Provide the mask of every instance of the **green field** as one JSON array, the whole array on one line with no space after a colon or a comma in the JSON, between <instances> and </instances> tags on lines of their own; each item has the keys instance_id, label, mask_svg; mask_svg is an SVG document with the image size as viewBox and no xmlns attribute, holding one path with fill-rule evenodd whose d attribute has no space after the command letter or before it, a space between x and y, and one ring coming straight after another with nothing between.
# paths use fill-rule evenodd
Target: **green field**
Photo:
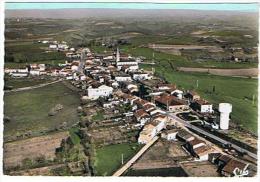
<instances>
[{"instance_id":1,"label":"green field","mask_svg":"<svg viewBox=\"0 0 260 182\"><path fill-rule=\"evenodd\" d=\"M233 104L233 110L231 114L232 120L233 121L238 124L242 127L251 131L257 134L257 95L258 79L240 78L210 75L199 73L189 73L179 72L172 70L169 66L167 67L159 66L161 67L156 67L156 73L164 78L168 81L177 84L179 88L190 90L195 90L204 98L213 103L215 107L218 107L218 103L223 102L227 102ZM215 92L213 92L213 86L215 86ZM198 81L198 88L197 85L197 79ZM254 101L252 100L255 96Z\"/></svg>"},{"instance_id":2,"label":"green field","mask_svg":"<svg viewBox=\"0 0 260 182\"><path fill-rule=\"evenodd\" d=\"M58 83L50 85L44 87L26 91L17 92L5 93L4 98L4 115L9 117L11 121L4 123L4 137L9 136L22 135L30 132L34 134L37 134L42 131L46 131L53 130L62 126L69 126L78 121L77 110L76 112L77 107L80 103L78 94L72 91L66 87L61 83ZM63 105L63 109L53 116L48 115L49 111L57 104Z\"/></svg>"},{"instance_id":3,"label":"green field","mask_svg":"<svg viewBox=\"0 0 260 182\"><path fill-rule=\"evenodd\" d=\"M17 79L9 78L5 78L5 86L10 87L12 87L12 89L27 87L36 85L45 83L50 82L50 81L46 79L42 79L34 78L36 79L22 78Z\"/></svg>"},{"instance_id":4,"label":"green field","mask_svg":"<svg viewBox=\"0 0 260 182\"><path fill-rule=\"evenodd\" d=\"M164 177L187 177L187 175L183 169L179 167L174 167L176 168L164 168L152 169L134 170L129 170L124 176L150 176L157 177L155 176Z\"/></svg>"},{"instance_id":5,"label":"green field","mask_svg":"<svg viewBox=\"0 0 260 182\"><path fill-rule=\"evenodd\" d=\"M45 63L46 60L48 64L50 61L61 60L65 60L65 54L62 52L52 51L54 52L45 52L48 51L48 44L37 43L35 42L21 41L19 42L5 43L5 62L8 63L31 63L38 62Z\"/></svg>"},{"instance_id":6,"label":"green field","mask_svg":"<svg viewBox=\"0 0 260 182\"><path fill-rule=\"evenodd\" d=\"M134 143L128 144L130 143L125 143L123 144L118 144L106 146L99 148L96 149L95 164L95 169L97 173L98 176L109 176L113 174L121 165L121 161L122 155L123 153L124 163L133 156L134 156L141 147L141 145L136 144L138 143Z\"/></svg>"}]
</instances>

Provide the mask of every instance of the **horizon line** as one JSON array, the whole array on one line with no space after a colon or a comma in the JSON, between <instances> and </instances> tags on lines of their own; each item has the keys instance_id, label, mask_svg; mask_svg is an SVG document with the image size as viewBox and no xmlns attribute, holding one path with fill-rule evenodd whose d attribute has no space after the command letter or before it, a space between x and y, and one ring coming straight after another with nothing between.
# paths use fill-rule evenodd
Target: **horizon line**
<instances>
[{"instance_id":1,"label":"horizon line","mask_svg":"<svg viewBox=\"0 0 260 182\"><path fill-rule=\"evenodd\" d=\"M252 12L256 12L260 9L258 3L156 3L144 2L140 3L134 2L5 2L5 10L47 10L70 9L128 9L145 10L149 9L156 10L198 10L229 11Z\"/></svg>"}]
</instances>

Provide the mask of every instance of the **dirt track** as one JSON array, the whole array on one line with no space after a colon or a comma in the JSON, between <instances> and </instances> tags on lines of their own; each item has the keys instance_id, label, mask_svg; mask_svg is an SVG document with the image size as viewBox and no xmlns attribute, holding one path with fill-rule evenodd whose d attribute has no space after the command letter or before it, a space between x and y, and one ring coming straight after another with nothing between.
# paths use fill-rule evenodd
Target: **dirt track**
<instances>
[{"instance_id":1,"label":"dirt track","mask_svg":"<svg viewBox=\"0 0 260 182\"><path fill-rule=\"evenodd\" d=\"M227 76L235 76L252 77L257 77L259 73L259 72L258 68L239 69L215 69L209 68L211 69L205 68L195 68L179 67L178 69L179 71L190 72L194 72L209 73L214 75Z\"/></svg>"}]
</instances>

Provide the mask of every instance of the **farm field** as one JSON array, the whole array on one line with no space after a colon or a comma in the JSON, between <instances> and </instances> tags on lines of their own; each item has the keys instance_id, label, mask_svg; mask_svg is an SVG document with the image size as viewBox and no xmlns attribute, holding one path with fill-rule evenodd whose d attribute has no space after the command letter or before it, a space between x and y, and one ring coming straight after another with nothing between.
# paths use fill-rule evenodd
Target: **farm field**
<instances>
[{"instance_id":1,"label":"farm field","mask_svg":"<svg viewBox=\"0 0 260 182\"><path fill-rule=\"evenodd\" d=\"M31 78L22 78L16 79L10 78L6 78L5 82L5 86L8 87L12 87L12 89L27 87L41 84L50 82L51 81L47 79Z\"/></svg>"},{"instance_id":2,"label":"farm field","mask_svg":"<svg viewBox=\"0 0 260 182\"><path fill-rule=\"evenodd\" d=\"M122 154L123 154L124 159L124 163L133 156L134 156L141 147L142 146L135 143L124 143L122 144L118 144L106 146L99 148L96 149L95 164L95 169L97 173L98 176L107 176L111 175L121 166Z\"/></svg>"},{"instance_id":3,"label":"farm field","mask_svg":"<svg viewBox=\"0 0 260 182\"><path fill-rule=\"evenodd\" d=\"M211 60L197 61L188 60L186 57L183 56L170 54L162 52L155 51L151 48L145 47L138 47L131 45L125 45L120 47L120 50L125 53L127 53L133 56L143 56L147 59L144 61L151 62L153 59L156 63L161 64L168 64L168 62L171 62L172 66L176 68L180 67L203 68L211 68L228 69L257 68L258 64L259 63L243 63L223 62ZM104 51L104 47L98 46L94 46L92 50L97 50L101 53L103 49Z\"/></svg>"},{"instance_id":4,"label":"farm field","mask_svg":"<svg viewBox=\"0 0 260 182\"><path fill-rule=\"evenodd\" d=\"M215 75L226 76L234 76L251 77L257 77L259 72L258 68L239 69L220 69L202 68L189 68L182 67L178 68L179 71L190 72L196 72L207 73Z\"/></svg>"},{"instance_id":5,"label":"farm field","mask_svg":"<svg viewBox=\"0 0 260 182\"><path fill-rule=\"evenodd\" d=\"M17 137L30 136L42 134L46 132L51 131L58 129L63 129L68 127L72 125L78 121L77 110L76 112L77 107L80 103L79 96L74 92L69 89L61 83L56 83L44 87L25 91L9 93L5 93L4 98L4 116L9 117L9 121L6 121L4 125L4 134L5 138L14 139ZM53 116L49 116L48 114L52 108L58 104L60 104L64 107L57 114Z\"/></svg>"},{"instance_id":6,"label":"farm field","mask_svg":"<svg viewBox=\"0 0 260 182\"><path fill-rule=\"evenodd\" d=\"M32 42L24 41L19 41L21 42L11 43L5 43L5 62L8 63L29 63L40 62L44 63L46 60L48 64L50 61L61 60L65 60L65 54L62 52L55 52L57 51L48 52L48 44L44 44L31 41Z\"/></svg>"},{"instance_id":7,"label":"farm field","mask_svg":"<svg viewBox=\"0 0 260 182\"><path fill-rule=\"evenodd\" d=\"M15 142L9 142L4 144L4 164L6 169L17 166L24 165L24 161L27 159L34 160L37 158L42 157L45 159L51 160L55 158L55 156L56 148L60 147L60 146L62 139L66 139L69 135L68 136L68 132L57 132L59 133L51 134L44 136L35 137L23 140L13 141Z\"/></svg>"}]
</instances>

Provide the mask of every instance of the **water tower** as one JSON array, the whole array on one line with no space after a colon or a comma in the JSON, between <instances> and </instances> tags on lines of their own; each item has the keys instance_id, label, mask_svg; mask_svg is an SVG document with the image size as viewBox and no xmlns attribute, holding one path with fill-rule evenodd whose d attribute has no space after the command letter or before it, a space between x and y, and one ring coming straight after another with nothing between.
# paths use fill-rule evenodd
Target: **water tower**
<instances>
[{"instance_id":1,"label":"water tower","mask_svg":"<svg viewBox=\"0 0 260 182\"><path fill-rule=\"evenodd\" d=\"M224 130L228 130L229 126L229 116L232 111L232 105L228 103L221 103L219 104L220 120L220 129Z\"/></svg>"}]
</instances>

